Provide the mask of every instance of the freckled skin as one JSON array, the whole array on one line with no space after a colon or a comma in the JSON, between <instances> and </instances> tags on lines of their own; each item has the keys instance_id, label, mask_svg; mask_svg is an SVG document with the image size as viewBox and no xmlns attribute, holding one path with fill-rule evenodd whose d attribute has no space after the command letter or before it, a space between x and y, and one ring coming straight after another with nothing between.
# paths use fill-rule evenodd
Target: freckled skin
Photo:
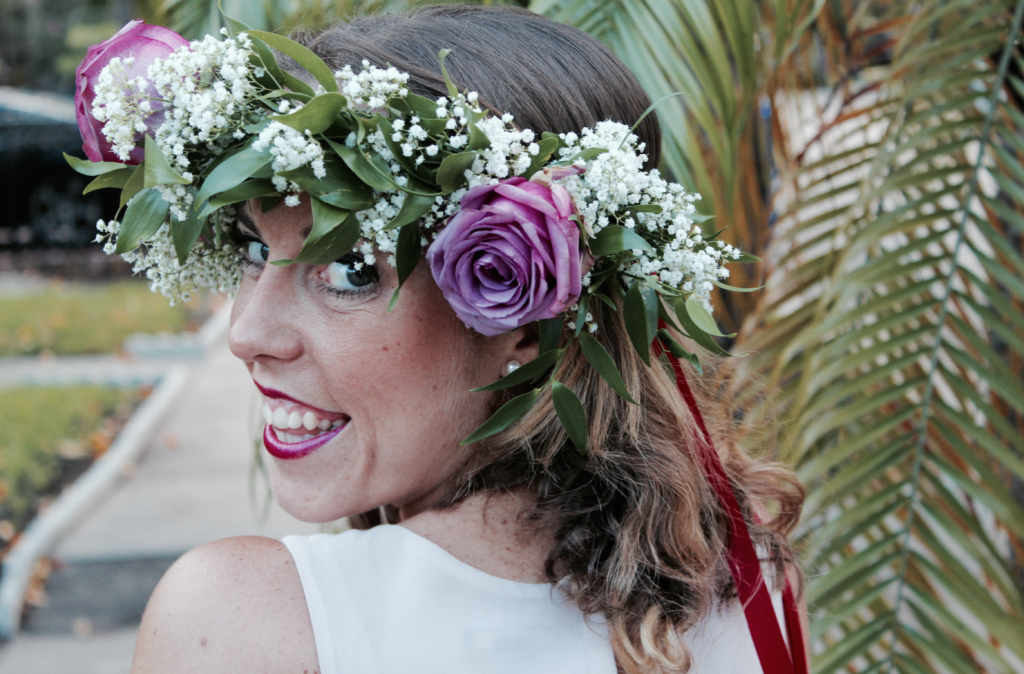
<instances>
[{"instance_id":1,"label":"freckled skin","mask_svg":"<svg viewBox=\"0 0 1024 674\"><path fill-rule=\"evenodd\" d=\"M299 460L269 459L269 474L274 495L285 510L304 521L325 522L388 504L400 506L403 518L424 510L437 498L439 489L472 450L457 444L489 416L495 394L470 392L497 379L508 360L528 361L536 351L535 343L520 344L520 333L483 339L462 325L432 279L428 266L420 263L407 281L392 313L386 310L398 280L395 272L378 253L379 284L354 297L337 297L323 291L327 265L264 266L247 270L233 308L229 345L262 386L277 389L310 405L352 417L346 429L320 449ZM295 208L280 206L265 214L257 207L249 211L263 243L269 246L269 261L296 257L312 218L307 199Z\"/></svg>"}]
</instances>

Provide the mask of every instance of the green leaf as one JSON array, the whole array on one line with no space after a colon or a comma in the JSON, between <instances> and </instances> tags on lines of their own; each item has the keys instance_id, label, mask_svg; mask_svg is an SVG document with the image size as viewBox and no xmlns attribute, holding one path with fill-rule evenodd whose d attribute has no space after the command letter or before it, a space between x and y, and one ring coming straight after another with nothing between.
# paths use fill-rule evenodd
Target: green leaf
<instances>
[{"instance_id":1,"label":"green leaf","mask_svg":"<svg viewBox=\"0 0 1024 674\"><path fill-rule=\"evenodd\" d=\"M126 164L118 162L94 162L77 158L64 153L63 155L68 164L77 172L83 175L90 176L97 176L114 171L125 169ZM133 169L135 168L129 165L129 168Z\"/></svg>"},{"instance_id":2,"label":"green leaf","mask_svg":"<svg viewBox=\"0 0 1024 674\"><path fill-rule=\"evenodd\" d=\"M720 346L703 330L696 324L689 314L687 305L681 298L675 301L676 314L682 326L690 338L691 338L704 348L718 355L725 356L731 356L731 354Z\"/></svg>"},{"instance_id":3,"label":"green leaf","mask_svg":"<svg viewBox=\"0 0 1024 674\"><path fill-rule=\"evenodd\" d=\"M598 373L620 397L633 404L639 404L630 395L614 362L603 345L588 333L584 332L579 335L580 346L589 363L593 366Z\"/></svg>"},{"instance_id":4,"label":"green leaf","mask_svg":"<svg viewBox=\"0 0 1024 674\"><path fill-rule=\"evenodd\" d=\"M539 395L539 389L535 389L514 398L504 405L468 437L462 441L459 445L467 445L481 440L496 434L506 429L527 414L535 403Z\"/></svg>"},{"instance_id":5,"label":"green leaf","mask_svg":"<svg viewBox=\"0 0 1024 674\"><path fill-rule=\"evenodd\" d=\"M324 158L325 175L321 178L317 177L310 166L304 166L288 171L281 171L278 175L296 183L305 191L336 207L352 211L358 211L370 208L374 203L372 190L353 173L338 156L327 153Z\"/></svg>"},{"instance_id":6,"label":"green leaf","mask_svg":"<svg viewBox=\"0 0 1024 674\"><path fill-rule=\"evenodd\" d=\"M558 348L560 343L563 330L563 324L561 318L554 318L541 320L538 322L539 334L539 350L543 353Z\"/></svg>"},{"instance_id":7,"label":"green leaf","mask_svg":"<svg viewBox=\"0 0 1024 674\"><path fill-rule=\"evenodd\" d=\"M302 107L288 114L280 115L272 115L268 117L302 133L320 134L332 125L347 102L345 97L338 93L325 93L316 96Z\"/></svg>"},{"instance_id":8,"label":"green leaf","mask_svg":"<svg viewBox=\"0 0 1024 674\"><path fill-rule=\"evenodd\" d=\"M186 220L182 222L173 217L170 226L170 232L175 251L179 264L184 266L193 247L198 239L207 220L206 216L196 215L195 208L199 204L195 202L186 210Z\"/></svg>"},{"instance_id":9,"label":"green leaf","mask_svg":"<svg viewBox=\"0 0 1024 674\"><path fill-rule=\"evenodd\" d=\"M552 400L557 415L567 434L581 455L586 456L588 448L588 425L586 412L580 400L573 390L555 380L552 384Z\"/></svg>"},{"instance_id":10,"label":"green leaf","mask_svg":"<svg viewBox=\"0 0 1024 674\"><path fill-rule=\"evenodd\" d=\"M330 263L351 252L361 236L361 229L354 213L349 213L343 223L314 241L306 240L299 254L293 262L316 265Z\"/></svg>"},{"instance_id":11,"label":"green leaf","mask_svg":"<svg viewBox=\"0 0 1024 674\"><path fill-rule=\"evenodd\" d=\"M476 124L470 123L469 126L469 137L467 146L469 150L477 152L490 148L491 143L488 137L480 130Z\"/></svg>"},{"instance_id":12,"label":"green leaf","mask_svg":"<svg viewBox=\"0 0 1024 674\"><path fill-rule=\"evenodd\" d=\"M366 154L356 147L350 147L343 144L328 140L329 145L344 162L354 175L358 177L362 182L376 190L381 191L397 190L398 187L393 178L390 169L385 161L375 153L371 156Z\"/></svg>"},{"instance_id":13,"label":"green leaf","mask_svg":"<svg viewBox=\"0 0 1024 674\"><path fill-rule=\"evenodd\" d=\"M199 218L203 220L218 209L224 206L245 201L254 198L268 196L280 196L271 181L262 179L250 179L230 189L220 193L208 201L199 214ZM198 200L194 204L199 205Z\"/></svg>"},{"instance_id":14,"label":"green leaf","mask_svg":"<svg viewBox=\"0 0 1024 674\"><path fill-rule=\"evenodd\" d=\"M196 197L196 201L201 205L213 196L235 187L243 182L263 167L270 163L272 158L267 150L258 151L253 148L251 139L242 149L221 163L207 175Z\"/></svg>"},{"instance_id":15,"label":"green leaf","mask_svg":"<svg viewBox=\"0 0 1024 674\"><path fill-rule=\"evenodd\" d=\"M311 207L313 219L313 226L306 238L306 242L313 243L335 229L339 225L349 217L350 212L321 201L318 197L311 197Z\"/></svg>"},{"instance_id":16,"label":"green leaf","mask_svg":"<svg viewBox=\"0 0 1024 674\"><path fill-rule=\"evenodd\" d=\"M608 151L606 148L591 147L580 151L566 163L570 165L581 159L585 161L589 161Z\"/></svg>"},{"instance_id":17,"label":"green leaf","mask_svg":"<svg viewBox=\"0 0 1024 674\"><path fill-rule=\"evenodd\" d=\"M153 138L147 134L144 141L145 155L144 187L149 188L157 185L174 184L190 184L191 180L184 178L173 169L166 157Z\"/></svg>"},{"instance_id":18,"label":"green leaf","mask_svg":"<svg viewBox=\"0 0 1024 674\"><path fill-rule=\"evenodd\" d=\"M538 171L548 164L556 150L561 146L561 140L556 136L550 136L542 139L538 143L539 153L533 157L530 167L522 174L525 178L529 179Z\"/></svg>"},{"instance_id":19,"label":"green leaf","mask_svg":"<svg viewBox=\"0 0 1024 674\"><path fill-rule=\"evenodd\" d=\"M147 188L138 193L128 205L116 242L115 253L122 254L133 250L140 244L157 232L166 219L169 209L169 203L165 201L159 191L155 188Z\"/></svg>"},{"instance_id":20,"label":"green leaf","mask_svg":"<svg viewBox=\"0 0 1024 674\"><path fill-rule=\"evenodd\" d=\"M574 327L574 337L578 336L583 330L586 323L586 317L589 312L589 307L590 295L584 294L579 297L576 318L576 323Z\"/></svg>"},{"instance_id":21,"label":"green leaf","mask_svg":"<svg viewBox=\"0 0 1024 674\"><path fill-rule=\"evenodd\" d=\"M589 245L592 254L597 258L635 249L640 249L652 254L656 252L649 243L633 230L619 225L609 225L604 228L594 237L590 240Z\"/></svg>"},{"instance_id":22,"label":"green leaf","mask_svg":"<svg viewBox=\"0 0 1024 674\"><path fill-rule=\"evenodd\" d=\"M540 377L553 366L561 353L561 349L555 348L544 352L534 359L489 385L471 390L476 392L500 390L534 381Z\"/></svg>"},{"instance_id":23,"label":"green leaf","mask_svg":"<svg viewBox=\"0 0 1024 674\"><path fill-rule=\"evenodd\" d=\"M85 188L82 193L83 195L99 189L108 188L123 188L131 177L135 171L135 167L127 167L101 174L92 180Z\"/></svg>"},{"instance_id":24,"label":"green leaf","mask_svg":"<svg viewBox=\"0 0 1024 674\"><path fill-rule=\"evenodd\" d=\"M720 331L714 319L694 293L686 301L686 308L690 317L697 326L703 331L708 334L723 337L735 337L735 334L725 335Z\"/></svg>"},{"instance_id":25,"label":"green leaf","mask_svg":"<svg viewBox=\"0 0 1024 674\"><path fill-rule=\"evenodd\" d=\"M651 327L652 323L650 319L652 312L654 318L653 325L657 325L657 295L653 289L641 281L635 281L625 295L623 314L627 332L636 351L645 364L651 366L650 355L650 345L653 340L656 329Z\"/></svg>"},{"instance_id":26,"label":"green leaf","mask_svg":"<svg viewBox=\"0 0 1024 674\"><path fill-rule=\"evenodd\" d=\"M437 173L437 182L443 194L448 194L464 185L467 180L464 174L473 164L479 155L475 152L465 152L446 156L440 166Z\"/></svg>"},{"instance_id":27,"label":"green leaf","mask_svg":"<svg viewBox=\"0 0 1024 674\"><path fill-rule=\"evenodd\" d=\"M145 161L136 167L122 189L119 201L119 209L124 207L134 196L144 189Z\"/></svg>"},{"instance_id":28,"label":"green leaf","mask_svg":"<svg viewBox=\"0 0 1024 674\"><path fill-rule=\"evenodd\" d=\"M417 223L410 223L400 228L398 239L396 243L396 269L400 288L411 274L420 260L421 254L421 233Z\"/></svg>"},{"instance_id":29,"label":"green leaf","mask_svg":"<svg viewBox=\"0 0 1024 674\"><path fill-rule=\"evenodd\" d=\"M448 49L441 49L438 54L438 58L443 80L445 84L450 97L455 98L459 93L457 88L451 80L448 74L445 64L445 60L448 54L450 54L452 50Z\"/></svg>"},{"instance_id":30,"label":"green leaf","mask_svg":"<svg viewBox=\"0 0 1024 674\"><path fill-rule=\"evenodd\" d=\"M261 40L271 47L287 55L293 59L302 67L308 71L327 92L338 93L338 85L333 73L323 60L307 48L283 36L263 31L251 30L248 34Z\"/></svg>"},{"instance_id":31,"label":"green leaf","mask_svg":"<svg viewBox=\"0 0 1024 674\"><path fill-rule=\"evenodd\" d=\"M429 197L410 194L406 194L403 204L399 212L382 230L386 231L404 226L408 224L415 223L428 212L435 202L433 197Z\"/></svg>"}]
</instances>

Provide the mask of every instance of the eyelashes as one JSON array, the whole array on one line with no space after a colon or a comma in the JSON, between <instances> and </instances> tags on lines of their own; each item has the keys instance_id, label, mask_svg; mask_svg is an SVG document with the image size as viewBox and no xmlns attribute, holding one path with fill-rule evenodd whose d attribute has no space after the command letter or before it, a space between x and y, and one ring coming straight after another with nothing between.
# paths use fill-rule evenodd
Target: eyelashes
<instances>
[{"instance_id":1,"label":"eyelashes","mask_svg":"<svg viewBox=\"0 0 1024 674\"><path fill-rule=\"evenodd\" d=\"M317 292L337 298L352 298L364 296L377 292L379 285L379 276L375 267L361 264L362 256L355 253L350 253L318 270L315 275ZM243 267L254 271L258 275L264 269L269 258L270 249L264 242L252 236L243 235L235 238L242 253L239 261Z\"/></svg>"}]
</instances>

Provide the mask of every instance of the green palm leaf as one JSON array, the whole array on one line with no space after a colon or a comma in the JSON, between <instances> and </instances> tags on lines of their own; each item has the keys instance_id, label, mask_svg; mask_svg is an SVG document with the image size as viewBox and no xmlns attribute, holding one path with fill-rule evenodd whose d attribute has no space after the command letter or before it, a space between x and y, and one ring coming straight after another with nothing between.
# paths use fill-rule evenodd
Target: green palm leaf
<instances>
[{"instance_id":1,"label":"green palm leaf","mask_svg":"<svg viewBox=\"0 0 1024 674\"><path fill-rule=\"evenodd\" d=\"M767 252L769 289L743 328L740 349L756 353L746 366L782 386L787 404L757 411L785 419L781 456L794 464L809 493L800 538L809 579L815 671L1024 672L1024 602L1018 558L1024 536L1024 509L1011 490L1024 476L1024 385L1020 382L1024 354L1024 262L1020 250L1024 180L1024 115L1013 92L1022 91L1020 55L1013 48L1024 9L1023 2L960 2L874 3L858 12L817 14L818 23L844 26L834 46L847 45L841 66L857 69L855 37L871 24L885 24L890 61L853 75L828 111L820 107L814 91L772 91L790 146L776 157L784 163L786 185L775 201L781 217ZM801 106L801 114L786 114L785 106ZM779 70L802 68L792 59Z\"/></svg>"}]
</instances>

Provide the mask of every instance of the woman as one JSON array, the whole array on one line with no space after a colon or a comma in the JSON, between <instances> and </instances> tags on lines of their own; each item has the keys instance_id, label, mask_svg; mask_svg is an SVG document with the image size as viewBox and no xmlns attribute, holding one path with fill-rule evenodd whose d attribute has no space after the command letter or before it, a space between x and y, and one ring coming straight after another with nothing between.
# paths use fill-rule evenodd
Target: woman
<instances>
[{"instance_id":1,"label":"woman","mask_svg":"<svg viewBox=\"0 0 1024 674\"><path fill-rule=\"evenodd\" d=\"M614 392L567 326L554 339L566 348L553 369L560 385L577 392L588 419L582 442L557 407L558 384L544 390L517 422L481 441L460 445L503 404L530 389L524 384L503 391L473 392L539 358L551 324L528 320L489 330L460 313L439 252L410 271L370 262L379 249L347 254L334 262L272 264L302 258L327 206L303 192L270 209L253 197L237 213L235 236L244 251L244 273L232 315L229 347L245 362L264 399L265 433L273 495L286 510L303 521L324 522L348 516L356 530L333 536L227 539L185 554L164 577L149 603L140 631L133 672L558 672L761 671L763 624L746 625L734 581L730 507L702 461L702 422L680 394L686 385L633 347L619 296L578 309L579 278L589 279L593 258L570 271L577 289L557 300L600 340L639 407ZM632 126L651 103L630 72L601 45L581 32L518 9L444 5L401 16L364 18L298 39L335 71L374 66L409 73L410 92L442 104L448 76L461 90L473 90L494 114L512 113L517 127L574 135L607 119ZM742 512L751 527L776 601L787 576L797 576L784 538L797 520L802 493L792 476L781 468L749 459L729 439L726 409L716 402L716 445ZM659 163L660 131L653 114L636 127L650 169ZM295 88L314 79L299 64L282 59ZM766 505L780 514L762 526L756 523ZM556 181L569 170L540 180L557 198ZM450 48L444 73L436 54Z\"/></svg>"}]
</instances>

